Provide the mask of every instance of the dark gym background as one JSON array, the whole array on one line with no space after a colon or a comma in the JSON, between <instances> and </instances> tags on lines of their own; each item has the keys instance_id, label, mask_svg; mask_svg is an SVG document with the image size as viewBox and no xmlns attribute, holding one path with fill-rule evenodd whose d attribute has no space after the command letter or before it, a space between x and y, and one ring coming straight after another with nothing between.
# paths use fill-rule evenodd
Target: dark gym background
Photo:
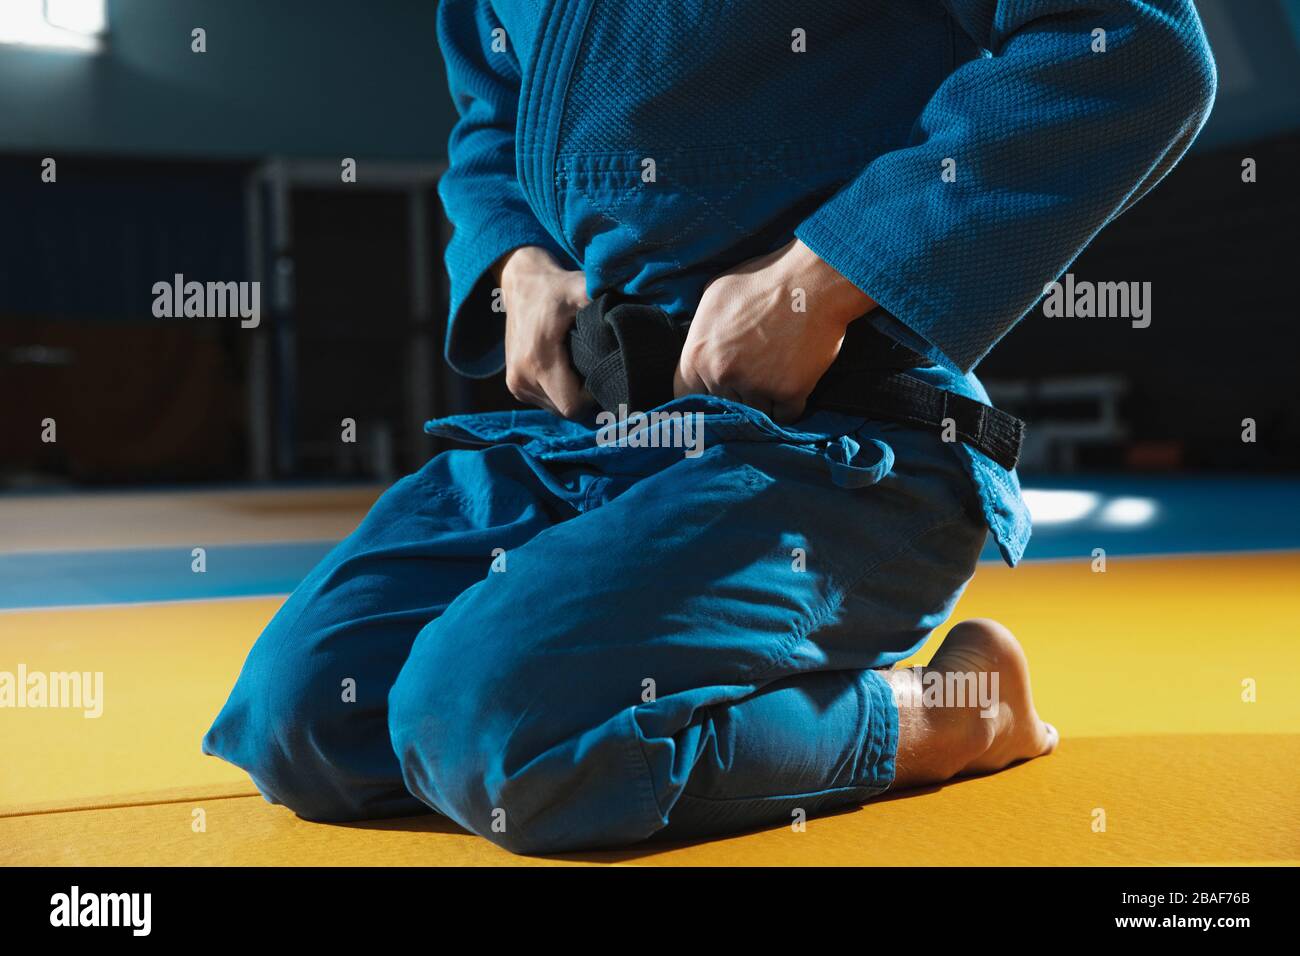
<instances>
[{"instance_id":1,"label":"dark gym background","mask_svg":"<svg viewBox=\"0 0 1300 956\"><path fill-rule=\"evenodd\" d=\"M434 449L418 428L423 419L470 408L511 404L500 379L470 383L441 363L446 291L439 253L447 232L434 190L454 116L434 35L435 0L108 0L101 49L53 48L22 42L23 16L45 10L40 0L3 0L0 24L0 489L391 478L418 466ZM1115 320L1025 320L979 369L995 398L1024 412L1038 434L1026 471L1293 471L1300 467L1300 407L1294 278L1300 114L1300 0L1198 0L1220 68L1219 101L1193 153L1152 195L1108 229L1071 269L1078 278L1153 283L1153 326L1137 335ZM262 323L252 331L233 319L154 319L151 286L178 273L200 281L263 280ZM1258 445L1226 440L1247 416L1258 421ZM64 0L61 17L96 16L97 0ZM359 183L339 184L341 158L357 159ZM1258 161L1258 182L1243 184L1239 171L1246 156ZM57 187L40 182L43 158L57 159ZM357 443L337 440L342 418L357 420ZM190 30L206 29L207 53L190 52ZM58 422L58 442L41 442L41 421Z\"/></svg>"}]
</instances>

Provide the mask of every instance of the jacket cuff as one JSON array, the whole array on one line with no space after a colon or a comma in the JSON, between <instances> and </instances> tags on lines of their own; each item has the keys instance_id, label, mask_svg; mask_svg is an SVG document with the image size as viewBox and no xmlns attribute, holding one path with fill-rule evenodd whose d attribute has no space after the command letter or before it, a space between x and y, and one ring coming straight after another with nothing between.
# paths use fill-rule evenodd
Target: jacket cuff
<instances>
[{"instance_id":1,"label":"jacket cuff","mask_svg":"<svg viewBox=\"0 0 1300 956\"><path fill-rule=\"evenodd\" d=\"M834 197L797 226L793 234L817 255L882 307L866 317L876 328L938 365L964 375L968 373L988 351L967 351L938 342L932 331L939 322L952 319L955 304L941 302L942 297L926 286L901 284L895 277L910 271L897 253L854 233L858 231L840 215Z\"/></svg>"},{"instance_id":2,"label":"jacket cuff","mask_svg":"<svg viewBox=\"0 0 1300 956\"><path fill-rule=\"evenodd\" d=\"M506 253L523 246L537 246L547 249L560 262L572 262L572 258L534 218L512 214L499 216L483 223L474 234L466 235L463 227L456 229L446 251L446 264L450 279L449 314L444 350L445 359L454 371L472 378L488 378L504 369L505 313L492 310L494 291L497 287L491 271L493 265Z\"/></svg>"}]
</instances>

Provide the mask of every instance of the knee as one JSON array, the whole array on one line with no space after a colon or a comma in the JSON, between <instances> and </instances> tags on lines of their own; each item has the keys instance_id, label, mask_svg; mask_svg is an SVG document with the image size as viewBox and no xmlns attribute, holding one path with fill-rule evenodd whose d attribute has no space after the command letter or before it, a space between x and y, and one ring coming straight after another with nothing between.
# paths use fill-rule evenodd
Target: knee
<instances>
[{"instance_id":1,"label":"knee","mask_svg":"<svg viewBox=\"0 0 1300 956\"><path fill-rule=\"evenodd\" d=\"M506 727L520 716L510 697L495 695L483 682L451 678L443 668L418 668L407 665L391 689L388 701L388 736L400 765L405 787L422 801L467 829L515 853L537 852L537 848L522 840L524 818L531 812L520 801L527 783L510 770L521 754L519 742L511 742Z\"/></svg>"},{"instance_id":2,"label":"knee","mask_svg":"<svg viewBox=\"0 0 1300 956\"><path fill-rule=\"evenodd\" d=\"M316 647L319 643L296 627L286 631L273 623L254 646L227 701L204 738L202 750L243 768L266 798L310 820L345 820L369 815L347 778L346 755L361 744L358 722L367 709L350 697L346 688L342 689L319 654L303 649ZM381 716L379 740L385 744Z\"/></svg>"},{"instance_id":3,"label":"knee","mask_svg":"<svg viewBox=\"0 0 1300 956\"><path fill-rule=\"evenodd\" d=\"M555 803L575 784L576 766L556 767L538 733L539 726L558 723L554 707L520 692L507 673L491 678L449 666L436 668L413 667L409 661L390 691L388 706L389 737L408 790L428 805L473 832L516 854L545 853L575 848L553 830Z\"/></svg>"},{"instance_id":4,"label":"knee","mask_svg":"<svg viewBox=\"0 0 1300 956\"><path fill-rule=\"evenodd\" d=\"M640 752L630 708L612 708L595 687L575 687L573 675L558 671L555 658L521 649L509 658L497 656L495 666L444 635L431 643L445 650L432 660L422 636L388 696L389 735L408 790L433 808L512 853L529 854L551 853L635 843L663 826Z\"/></svg>"}]
</instances>

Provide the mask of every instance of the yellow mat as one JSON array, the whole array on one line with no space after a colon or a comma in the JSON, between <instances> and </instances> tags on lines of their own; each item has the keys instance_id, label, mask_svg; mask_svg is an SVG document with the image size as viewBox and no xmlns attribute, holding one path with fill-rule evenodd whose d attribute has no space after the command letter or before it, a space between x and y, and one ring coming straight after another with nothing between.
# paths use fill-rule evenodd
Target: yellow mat
<instances>
[{"instance_id":1,"label":"yellow mat","mask_svg":"<svg viewBox=\"0 0 1300 956\"><path fill-rule=\"evenodd\" d=\"M521 865L587 863L658 865L1202 865L1295 864L1300 857L1294 770L1300 758L1300 738L1295 735L1172 736L1067 739L1052 760L1025 764L993 776L877 801L849 811L809 820L803 833L782 827L689 845L642 846L626 850L536 858L515 857L436 815L345 826L307 823L257 797L213 798L96 810L50 813L0 819L0 855L7 863L29 865ZM1103 811L1105 830L1093 828Z\"/></svg>"},{"instance_id":2,"label":"yellow mat","mask_svg":"<svg viewBox=\"0 0 1300 956\"><path fill-rule=\"evenodd\" d=\"M1300 572L1300 554L1287 554L1111 560L1106 574L1093 574L1087 561L981 567L955 617L993 616L1009 624L1028 649L1040 710L1065 736L1060 753L995 776L874 802L861 809L810 821L805 833L779 828L683 847L656 847L564 858L569 861L658 864L945 863L959 864L1300 863L1300 694L1300 623L1292 593ZM199 739L220 706L253 639L280 599L242 600L0 613L0 669L104 671L104 713L95 720L69 710L0 709L0 862L36 864L495 864L524 862L436 817L348 827L307 824L260 799L242 773L199 752ZM1255 687L1255 702L1243 701L1243 681ZM203 810L204 830L194 830L195 809ZM929 657L938 637L919 656Z\"/></svg>"}]
</instances>

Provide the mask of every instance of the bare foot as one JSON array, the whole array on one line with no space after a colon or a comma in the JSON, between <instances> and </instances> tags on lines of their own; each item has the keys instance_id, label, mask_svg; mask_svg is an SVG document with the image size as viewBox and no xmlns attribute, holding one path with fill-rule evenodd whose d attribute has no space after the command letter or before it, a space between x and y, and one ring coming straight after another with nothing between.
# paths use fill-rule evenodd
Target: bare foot
<instances>
[{"instance_id":1,"label":"bare foot","mask_svg":"<svg viewBox=\"0 0 1300 956\"><path fill-rule=\"evenodd\" d=\"M900 789L937 783L960 776L993 773L1019 761L1050 754L1060 739L1055 727L1040 720L1033 705L1026 655L1016 638L1003 625L989 619L971 619L954 626L927 667L889 671L882 675L893 687L899 706L899 738L894 787Z\"/></svg>"}]
</instances>

